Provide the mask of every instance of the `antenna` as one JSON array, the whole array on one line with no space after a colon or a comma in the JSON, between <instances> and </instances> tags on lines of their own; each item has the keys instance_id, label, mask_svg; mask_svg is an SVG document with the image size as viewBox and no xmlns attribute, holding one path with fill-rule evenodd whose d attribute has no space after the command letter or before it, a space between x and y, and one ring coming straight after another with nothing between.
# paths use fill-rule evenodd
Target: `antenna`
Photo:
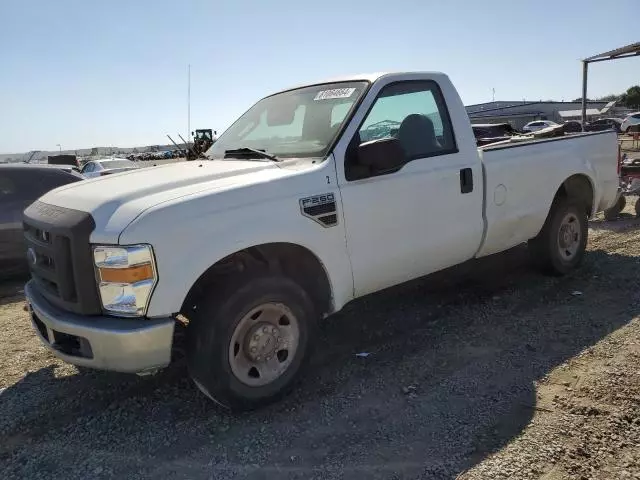
<instances>
[{"instance_id":1,"label":"antenna","mask_svg":"<svg viewBox=\"0 0 640 480\"><path fill-rule=\"evenodd\" d=\"M188 112L187 127L188 125L187 134L187 138L190 138L190 131L191 133L190 124L190 92L191 86L190 63L188 66L188 89L187 93L188 107Z\"/></svg>"}]
</instances>

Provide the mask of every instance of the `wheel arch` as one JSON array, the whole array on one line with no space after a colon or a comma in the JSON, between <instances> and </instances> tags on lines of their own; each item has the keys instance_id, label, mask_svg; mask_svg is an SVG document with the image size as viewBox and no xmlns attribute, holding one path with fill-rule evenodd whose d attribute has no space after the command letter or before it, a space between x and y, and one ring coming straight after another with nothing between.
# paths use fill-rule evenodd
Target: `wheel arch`
<instances>
[{"instance_id":1,"label":"wheel arch","mask_svg":"<svg viewBox=\"0 0 640 480\"><path fill-rule=\"evenodd\" d=\"M589 218L593 215L595 206L595 188L593 180L587 174L578 173L570 176L561 183L556 192L550 207L560 198L569 198L578 200L584 207Z\"/></svg>"},{"instance_id":2,"label":"wheel arch","mask_svg":"<svg viewBox=\"0 0 640 480\"><path fill-rule=\"evenodd\" d=\"M547 198L546 214L539 219L539 226L532 237L533 238L541 232L545 223L551 214L554 206L560 199L567 198L576 198L583 204L588 218L592 217L597 204L596 193L594 183L591 177L584 173L574 173L566 178L556 189L552 199Z\"/></svg>"},{"instance_id":3,"label":"wheel arch","mask_svg":"<svg viewBox=\"0 0 640 480\"><path fill-rule=\"evenodd\" d=\"M253 269L282 274L294 280L310 295L320 315L324 316L334 311L334 305L331 281L325 266L316 254L307 248L296 243L280 242L273 242L256 245L239 250L225 256L206 269L191 286L182 303L181 312L187 315L197 300L204 292L206 288L215 288L215 284L222 281L230 276L240 275Z\"/></svg>"}]
</instances>

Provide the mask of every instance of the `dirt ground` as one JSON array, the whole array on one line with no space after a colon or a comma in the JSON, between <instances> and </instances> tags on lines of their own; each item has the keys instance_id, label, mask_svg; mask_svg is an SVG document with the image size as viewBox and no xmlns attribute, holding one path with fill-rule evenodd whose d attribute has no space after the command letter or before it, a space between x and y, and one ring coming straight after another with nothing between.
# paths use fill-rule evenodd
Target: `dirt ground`
<instances>
[{"instance_id":1,"label":"dirt ground","mask_svg":"<svg viewBox=\"0 0 640 480\"><path fill-rule=\"evenodd\" d=\"M238 416L222 412L204 398L190 382L183 364L177 364L155 376L146 378L77 369L55 359L39 344L29 325L19 282L0 287L0 478L152 478L175 479L212 478L341 478L504 479L537 478L548 480L640 478L640 292L637 279L640 266L640 221L628 216L616 222L592 221L588 254L582 269L564 278L546 278L530 269L522 248L401 286L355 302L324 323L310 370L293 395L268 408Z\"/></svg>"}]
</instances>

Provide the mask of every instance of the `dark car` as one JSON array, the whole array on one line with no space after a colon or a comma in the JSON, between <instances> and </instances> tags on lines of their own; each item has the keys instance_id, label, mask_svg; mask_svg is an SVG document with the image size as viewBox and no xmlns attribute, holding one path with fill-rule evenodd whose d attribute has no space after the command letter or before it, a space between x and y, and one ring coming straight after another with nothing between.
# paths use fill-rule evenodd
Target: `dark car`
<instances>
[{"instance_id":1,"label":"dark car","mask_svg":"<svg viewBox=\"0 0 640 480\"><path fill-rule=\"evenodd\" d=\"M618 133L621 133L622 120L615 118L606 118L602 119L595 120L586 124L585 131L602 131L612 129Z\"/></svg>"},{"instance_id":2,"label":"dark car","mask_svg":"<svg viewBox=\"0 0 640 480\"><path fill-rule=\"evenodd\" d=\"M577 133L582 132L582 124L580 121L574 120L569 120L562 124L563 129L564 133Z\"/></svg>"},{"instance_id":3,"label":"dark car","mask_svg":"<svg viewBox=\"0 0 640 480\"><path fill-rule=\"evenodd\" d=\"M27 267L22 228L22 215L25 208L47 192L57 187L84 179L81 175L68 168L62 168L52 165L14 164L1 164L0 169L0 276L6 276L27 271Z\"/></svg>"},{"instance_id":4,"label":"dark car","mask_svg":"<svg viewBox=\"0 0 640 480\"><path fill-rule=\"evenodd\" d=\"M478 146L481 146L502 141L507 140L512 136L517 134L517 131L508 123L501 123L499 124L472 124L472 128Z\"/></svg>"},{"instance_id":5,"label":"dark car","mask_svg":"<svg viewBox=\"0 0 640 480\"><path fill-rule=\"evenodd\" d=\"M48 156L48 164L55 165L65 165L74 167L79 168L78 160L76 155L66 154L60 154L58 155L52 155Z\"/></svg>"}]
</instances>

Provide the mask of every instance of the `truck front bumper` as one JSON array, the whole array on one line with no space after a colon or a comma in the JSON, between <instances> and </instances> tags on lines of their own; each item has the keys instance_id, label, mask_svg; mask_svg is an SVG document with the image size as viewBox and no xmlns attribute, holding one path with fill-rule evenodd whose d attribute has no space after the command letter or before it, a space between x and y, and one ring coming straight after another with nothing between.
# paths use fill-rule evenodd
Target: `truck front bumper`
<instances>
[{"instance_id":1,"label":"truck front bumper","mask_svg":"<svg viewBox=\"0 0 640 480\"><path fill-rule=\"evenodd\" d=\"M34 330L45 346L61 359L69 363L86 367L130 373L142 373L167 366L170 361L175 322L173 318L151 319L131 319L101 316L86 316L74 314L60 309L48 302L39 292L31 280L25 287L25 293Z\"/></svg>"}]
</instances>

